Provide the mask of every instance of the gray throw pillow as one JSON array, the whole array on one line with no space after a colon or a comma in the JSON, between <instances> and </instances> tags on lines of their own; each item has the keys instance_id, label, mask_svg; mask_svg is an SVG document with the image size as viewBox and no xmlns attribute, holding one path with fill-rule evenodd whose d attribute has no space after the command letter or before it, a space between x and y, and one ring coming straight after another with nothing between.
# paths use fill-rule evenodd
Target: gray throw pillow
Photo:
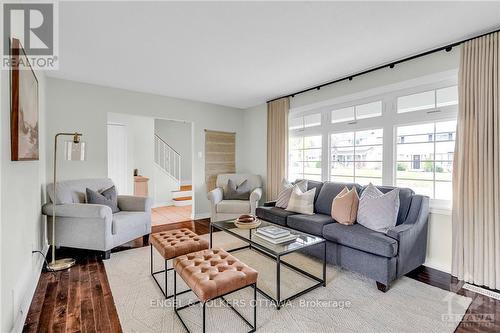
<instances>
[{"instance_id":1,"label":"gray throw pillow","mask_svg":"<svg viewBox=\"0 0 500 333\"><path fill-rule=\"evenodd\" d=\"M86 193L87 203L92 204L96 204L105 205L111 208L112 213L116 213L120 211L117 201L117 194L115 186L109 188L99 192L94 191L86 187Z\"/></svg>"},{"instance_id":2,"label":"gray throw pillow","mask_svg":"<svg viewBox=\"0 0 500 333\"><path fill-rule=\"evenodd\" d=\"M357 222L365 227L375 231L385 233L390 228L396 225L400 203L399 198L399 188L396 188L391 191L384 194L373 185L370 183L363 191L359 200L357 216Z\"/></svg>"},{"instance_id":3,"label":"gray throw pillow","mask_svg":"<svg viewBox=\"0 0 500 333\"><path fill-rule=\"evenodd\" d=\"M249 200L250 196L250 189L247 180L244 180L240 185L236 185L234 181L230 179L229 178L226 188L223 193L224 200Z\"/></svg>"}]
</instances>

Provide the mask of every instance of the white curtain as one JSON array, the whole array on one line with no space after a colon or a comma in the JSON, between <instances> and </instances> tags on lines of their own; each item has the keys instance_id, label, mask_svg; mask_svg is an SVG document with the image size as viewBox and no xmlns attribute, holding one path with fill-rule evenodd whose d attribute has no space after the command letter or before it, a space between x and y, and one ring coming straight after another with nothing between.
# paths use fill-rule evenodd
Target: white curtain
<instances>
[{"instance_id":1,"label":"white curtain","mask_svg":"<svg viewBox=\"0 0 500 333\"><path fill-rule=\"evenodd\" d=\"M461 280L478 285L483 285L495 289L500 289L500 106L500 88L499 84L500 72L500 37L498 32L466 42L462 47L459 74L459 111L453 175L453 253L452 274Z\"/></svg>"}]
</instances>

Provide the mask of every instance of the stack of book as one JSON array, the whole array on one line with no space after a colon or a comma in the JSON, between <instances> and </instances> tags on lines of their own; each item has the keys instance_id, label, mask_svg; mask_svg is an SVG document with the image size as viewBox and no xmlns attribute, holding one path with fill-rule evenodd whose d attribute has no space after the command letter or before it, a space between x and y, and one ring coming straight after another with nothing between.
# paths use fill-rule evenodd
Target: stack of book
<instances>
[{"instance_id":1,"label":"stack of book","mask_svg":"<svg viewBox=\"0 0 500 333\"><path fill-rule=\"evenodd\" d=\"M259 237L265 240L274 244L279 244L295 240L298 236L290 233L290 231L279 227L271 226L267 226L263 227L257 229L256 234Z\"/></svg>"}]
</instances>

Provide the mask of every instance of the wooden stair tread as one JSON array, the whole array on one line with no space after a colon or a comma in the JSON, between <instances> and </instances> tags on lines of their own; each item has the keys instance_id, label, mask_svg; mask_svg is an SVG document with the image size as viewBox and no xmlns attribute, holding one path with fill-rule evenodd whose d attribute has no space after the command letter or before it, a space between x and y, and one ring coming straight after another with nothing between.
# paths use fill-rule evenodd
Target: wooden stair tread
<instances>
[{"instance_id":1,"label":"wooden stair tread","mask_svg":"<svg viewBox=\"0 0 500 333\"><path fill-rule=\"evenodd\" d=\"M192 189L192 185L182 185L179 190L170 191L173 192L180 192L191 191Z\"/></svg>"},{"instance_id":2,"label":"wooden stair tread","mask_svg":"<svg viewBox=\"0 0 500 333\"><path fill-rule=\"evenodd\" d=\"M185 196L187 197L183 197L173 198L174 201L183 201L192 200L192 197L190 196Z\"/></svg>"}]
</instances>

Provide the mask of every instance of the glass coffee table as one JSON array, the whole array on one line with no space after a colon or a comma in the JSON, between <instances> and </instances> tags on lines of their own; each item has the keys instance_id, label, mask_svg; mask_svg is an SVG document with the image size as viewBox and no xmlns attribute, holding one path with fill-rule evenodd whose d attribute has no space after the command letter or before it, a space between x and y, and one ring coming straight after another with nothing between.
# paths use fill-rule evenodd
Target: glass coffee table
<instances>
[{"instance_id":1,"label":"glass coffee table","mask_svg":"<svg viewBox=\"0 0 500 333\"><path fill-rule=\"evenodd\" d=\"M228 220L224 221L211 222L210 233L210 247L213 248L212 235L213 231L223 231L247 243L248 245L232 249L225 249L228 253L245 249L250 249L255 251L274 260L276 264L277 271L276 276L276 297L273 297L259 288L257 283L257 290L264 296L275 303L278 310L286 302L301 296L321 286L326 286L326 242L323 238L281 226L262 220L261 225L257 228L268 226L276 226L288 230L293 234L298 236L295 240L280 244L274 244L261 238L255 234L257 229L240 229L234 224L234 220ZM323 245L323 272L322 277L318 277L295 266L282 260L283 256L311 246L320 246ZM281 287L280 272L281 264L300 274L316 282L315 284L284 299L280 299Z\"/></svg>"}]
</instances>

